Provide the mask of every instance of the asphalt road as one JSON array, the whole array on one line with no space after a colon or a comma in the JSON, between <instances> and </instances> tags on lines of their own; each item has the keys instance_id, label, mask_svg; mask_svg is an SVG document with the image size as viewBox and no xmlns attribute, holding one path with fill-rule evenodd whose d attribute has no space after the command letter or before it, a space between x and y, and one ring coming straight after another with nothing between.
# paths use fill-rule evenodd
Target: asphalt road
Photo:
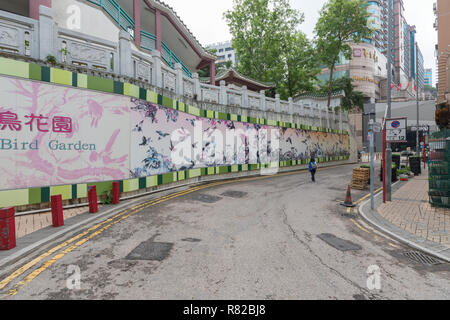
<instances>
[{"instance_id":1,"label":"asphalt road","mask_svg":"<svg viewBox=\"0 0 450 320\"><path fill-rule=\"evenodd\" d=\"M311 183L307 172L231 183L203 189L152 205L127 217L122 215L122 221L111 220L46 256L31 266L24 263L31 261L31 257L8 270L8 276L16 271L14 279L1 291L5 299L284 299L450 299L450 266L446 264L430 267L412 261L402 255L408 248L376 231L355 216L345 216L346 210L336 201L345 199L346 185L350 182L352 165L318 170L317 183ZM326 233L352 242L359 250L341 251L331 246L317 236ZM380 288L367 288L368 268L374 265L380 269ZM353 201L368 193L353 191ZM77 276L72 273L80 269L78 289Z\"/></svg>"}]
</instances>

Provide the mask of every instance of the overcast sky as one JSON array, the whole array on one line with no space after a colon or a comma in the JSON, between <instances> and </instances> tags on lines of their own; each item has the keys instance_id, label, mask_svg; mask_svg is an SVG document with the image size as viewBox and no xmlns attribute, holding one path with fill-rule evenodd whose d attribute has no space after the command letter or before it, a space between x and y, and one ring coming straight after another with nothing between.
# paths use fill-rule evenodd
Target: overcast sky
<instances>
[{"instance_id":1,"label":"overcast sky","mask_svg":"<svg viewBox=\"0 0 450 320\"><path fill-rule=\"evenodd\" d=\"M175 11L203 46L216 42L220 42L231 39L228 28L223 18L223 13L227 10L232 8L233 0L163 0L164 2L173 7ZM437 42L437 34L433 27L435 18L433 12L433 3L437 0L404 0L405 8L405 16L408 23L417 27L417 40L425 60L425 68L432 68L434 75L434 83L436 79L436 65L434 55L435 45ZM312 38L315 24L318 18L318 12L327 0L290 0L292 7L304 13L305 17L305 22L301 25L300 29Z\"/></svg>"}]
</instances>

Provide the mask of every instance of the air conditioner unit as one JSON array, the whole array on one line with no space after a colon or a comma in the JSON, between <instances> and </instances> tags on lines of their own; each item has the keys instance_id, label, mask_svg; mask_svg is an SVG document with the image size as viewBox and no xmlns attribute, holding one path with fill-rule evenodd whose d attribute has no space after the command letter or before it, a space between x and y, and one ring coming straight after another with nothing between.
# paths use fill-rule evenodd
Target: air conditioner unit
<instances>
[{"instance_id":1,"label":"air conditioner unit","mask_svg":"<svg viewBox=\"0 0 450 320\"><path fill-rule=\"evenodd\" d=\"M437 13L437 3L433 3L433 10L436 15Z\"/></svg>"},{"instance_id":2,"label":"air conditioner unit","mask_svg":"<svg viewBox=\"0 0 450 320\"><path fill-rule=\"evenodd\" d=\"M438 20L436 19L433 25L433 26L437 31L438 27Z\"/></svg>"}]
</instances>

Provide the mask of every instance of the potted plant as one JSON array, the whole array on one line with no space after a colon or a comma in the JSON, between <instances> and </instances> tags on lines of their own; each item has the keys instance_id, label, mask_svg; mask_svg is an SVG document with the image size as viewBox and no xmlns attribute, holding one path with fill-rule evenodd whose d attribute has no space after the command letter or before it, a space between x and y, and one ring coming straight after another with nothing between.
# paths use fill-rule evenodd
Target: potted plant
<instances>
[{"instance_id":1,"label":"potted plant","mask_svg":"<svg viewBox=\"0 0 450 320\"><path fill-rule=\"evenodd\" d=\"M56 63L56 58L52 55L48 54L50 55L47 55L46 60L49 64L50 63L53 67Z\"/></svg>"}]
</instances>

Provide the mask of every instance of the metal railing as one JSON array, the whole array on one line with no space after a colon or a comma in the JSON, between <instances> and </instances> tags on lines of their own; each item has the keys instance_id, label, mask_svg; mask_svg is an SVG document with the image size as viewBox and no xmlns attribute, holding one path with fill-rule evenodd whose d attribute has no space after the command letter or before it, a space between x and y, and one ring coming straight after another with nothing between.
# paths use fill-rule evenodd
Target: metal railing
<instances>
[{"instance_id":1,"label":"metal railing","mask_svg":"<svg viewBox=\"0 0 450 320\"><path fill-rule=\"evenodd\" d=\"M175 64L176 63L180 63L182 67L183 72L189 77L192 78L192 74L191 72L181 61L169 47L162 41L161 43L162 45L162 50L161 55L164 60L170 67L174 68Z\"/></svg>"},{"instance_id":2,"label":"metal railing","mask_svg":"<svg viewBox=\"0 0 450 320\"><path fill-rule=\"evenodd\" d=\"M119 4L114 0L88 0L88 1L101 7L118 23L120 27L129 33L134 39L135 22Z\"/></svg>"},{"instance_id":3,"label":"metal railing","mask_svg":"<svg viewBox=\"0 0 450 320\"><path fill-rule=\"evenodd\" d=\"M157 39L155 35L152 34L145 31L141 31L141 47L147 50L156 50L156 43Z\"/></svg>"}]
</instances>

